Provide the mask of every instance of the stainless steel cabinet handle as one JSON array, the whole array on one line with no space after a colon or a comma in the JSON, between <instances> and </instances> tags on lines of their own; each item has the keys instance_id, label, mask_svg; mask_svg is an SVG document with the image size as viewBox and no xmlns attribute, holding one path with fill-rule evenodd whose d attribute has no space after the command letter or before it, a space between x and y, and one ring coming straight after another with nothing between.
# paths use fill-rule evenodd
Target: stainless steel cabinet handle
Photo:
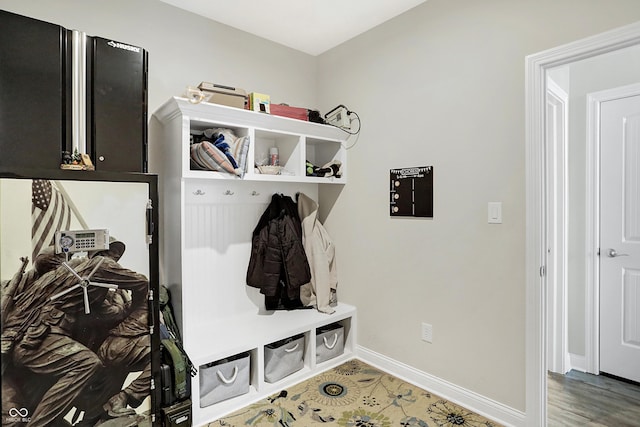
<instances>
[{"instance_id":1,"label":"stainless steel cabinet handle","mask_svg":"<svg viewBox=\"0 0 640 427\"><path fill-rule=\"evenodd\" d=\"M625 256L629 256L629 254L620 254L614 249L612 248L608 250L607 254L608 256L613 258L614 257Z\"/></svg>"}]
</instances>

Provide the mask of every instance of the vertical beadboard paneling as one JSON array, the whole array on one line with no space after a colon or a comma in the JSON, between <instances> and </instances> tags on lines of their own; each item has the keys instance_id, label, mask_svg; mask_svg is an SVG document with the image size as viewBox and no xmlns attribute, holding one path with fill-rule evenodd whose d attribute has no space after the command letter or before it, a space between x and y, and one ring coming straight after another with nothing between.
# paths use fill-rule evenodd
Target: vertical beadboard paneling
<instances>
[{"instance_id":1,"label":"vertical beadboard paneling","mask_svg":"<svg viewBox=\"0 0 640 427\"><path fill-rule=\"evenodd\" d=\"M184 276L183 293L189 311L184 314L189 320L185 323L204 327L219 320L250 313L257 313L264 310L264 299L257 289L246 286L246 273L250 257L252 233L260 217L269 204L273 193L277 192L295 197L296 192L302 191L311 197L317 199L317 186L311 184L307 187L296 184L285 186L281 183L256 183L250 186L241 182L210 182L194 180L186 183L185 189L186 197L184 216L185 223L183 272Z\"/></svg>"},{"instance_id":2,"label":"vertical beadboard paneling","mask_svg":"<svg viewBox=\"0 0 640 427\"><path fill-rule=\"evenodd\" d=\"M218 317L227 317L251 311L256 311L257 307L246 297L245 286L245 278L250 252L252 226L260 212L267 206L263 203L249 204L211 204L186 205L186 255L185 272L186 284L190 294L192 290L197 294L191 300L190 309L205 314L207 318L213 313Z\"/></svg>"}]
</instances>

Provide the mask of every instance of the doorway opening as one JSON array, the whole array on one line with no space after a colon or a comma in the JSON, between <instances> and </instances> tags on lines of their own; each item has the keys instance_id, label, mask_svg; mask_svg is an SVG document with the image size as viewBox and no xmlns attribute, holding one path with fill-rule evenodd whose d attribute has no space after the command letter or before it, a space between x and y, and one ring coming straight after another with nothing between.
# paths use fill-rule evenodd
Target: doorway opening
<instances>
[{"instance_id":1,"label":"doorway opening","mask_svg":"<svg viewBox=\"0 0 640 427\"><path fill-rule=\"evenodd\" d=\"M547 144L546 111L547 72L553 68L627 48L640 45L640 23L637 23L527 57L527 106L526 126L527 144L526 152L527 176L526 201L527 205L526 240L527 314L526 318L527 334L526 340L527 416L527 425L538 426L546 424L546 388L548 323L547 318L548 307L549 261L548 253L550 243L547 229L550 219L548 211L550 201L547 187L549 166L547 155L549 148Z\"/></svg>"}]
</instances>

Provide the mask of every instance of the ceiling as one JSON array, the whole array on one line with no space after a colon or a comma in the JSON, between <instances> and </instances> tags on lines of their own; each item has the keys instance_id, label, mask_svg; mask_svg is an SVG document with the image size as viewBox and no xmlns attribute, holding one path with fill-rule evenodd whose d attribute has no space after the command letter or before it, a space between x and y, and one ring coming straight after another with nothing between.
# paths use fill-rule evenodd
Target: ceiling
<instances>
[{"instance_id":1,"label":"ceiling","mask_svg":"<svg viewBox=\"0 0 640 427\"><path fill-rule=\"evenodd\" d=\"M166 3L300 51L316 56L398 15L426 1L427 0L231 0L160 0Z\"/></svg>"}]
</instances>

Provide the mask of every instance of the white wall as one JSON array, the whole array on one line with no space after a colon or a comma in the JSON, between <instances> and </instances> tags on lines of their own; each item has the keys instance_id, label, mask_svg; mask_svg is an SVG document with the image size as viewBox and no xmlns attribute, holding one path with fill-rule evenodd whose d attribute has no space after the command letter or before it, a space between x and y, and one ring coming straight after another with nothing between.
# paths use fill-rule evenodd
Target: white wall
<instances>
[{"instance_id":1,"label":"white wall","mask_svg":"<svg viewBox=\"0 0 640 427\"><path fill-rule=\"evenodd\" d=\"M640 4L635 0L538 0L534 1L492 0L433 0L317 58L309 56L151 0L124 1L62 0L54 2L0 0L1 8L143 47L150 52L149 112L153 111L170 96L180 94L186 85L208 80L271 94L274 101L319 108L324 112L342 102L361 116L364 128L357 144L349 153L349 184L342 189L333 186L322 190L327 201L322 208L339 253L340 298L359 307L359 344L517 409L524 410L525 393L524 162L524 56L640 19ZM387 181L391 167L434 165L434 220L389 219ZM487 225L488 201L503 201L504 224ZM433 324L433 345L419 341L421 321Z\"/></svg>"},{"instance_id":2,"label":"white wall","mask_svg":"<svg viewBox=\"0 0 640 427\"><path fill-rule=\"evenodd\" d=\"M640 3L634 0L613 2L566 0L516 1L494 0L432 0L319 57L320 107L330 108L336 97L362 117L363 130L356 146L349 153L349 183L341 193L327 189L336 200L326 222L335 239L339 257L340 297L359 306L359 344L519 410L525 410L525 249L524 56L640 19ZM391 167L434 165L434 220L389 218L388 214L388 178ZM502 201L504 221L500 226L487 224L488 201ZM433 324L433 345L420 341L420 322Z\"/></svg>"}]
</instances>

